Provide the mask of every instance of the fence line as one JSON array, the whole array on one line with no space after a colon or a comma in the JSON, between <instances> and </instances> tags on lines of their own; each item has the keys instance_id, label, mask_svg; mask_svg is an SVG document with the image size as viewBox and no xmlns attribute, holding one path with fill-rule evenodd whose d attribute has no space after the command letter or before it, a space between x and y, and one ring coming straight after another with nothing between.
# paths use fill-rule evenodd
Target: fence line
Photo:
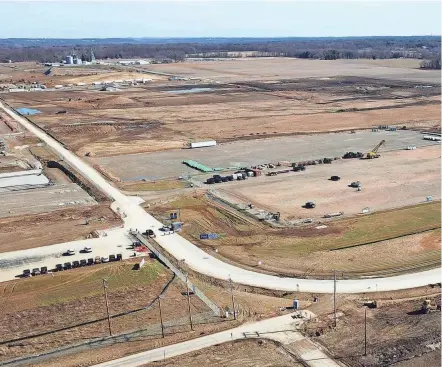
<instances>
[{"instance_id":1,"label":"fence line","mask_svg":"<svg viewBox=\"0 0 442 367\"><path fill-rule=\"evenodd\" d=\"M129 234L142 243L161 261L180 279L185 283L187 282L188 286L196 296L202 300L213 312L217 317L222 315L221 309L212 301L200 290L192 283L188 279L186 275L177 267L171 263L169 259L163 255L157 247L157 246L153 244L153 240L150 241L138 231L130 230Z\"/></svg>"}]
</instances>

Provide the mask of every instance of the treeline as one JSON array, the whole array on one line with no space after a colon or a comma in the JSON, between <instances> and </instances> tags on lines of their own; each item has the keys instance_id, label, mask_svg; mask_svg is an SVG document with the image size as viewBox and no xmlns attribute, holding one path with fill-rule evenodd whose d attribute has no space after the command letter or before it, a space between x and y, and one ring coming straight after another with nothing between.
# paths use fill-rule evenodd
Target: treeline
<instances>
[{"instance_id":1,"label":"treeline","mask_svg":"<svg viewBox=\"0 0 442 367\"><path fill-rule=\"evenodd\" d=\"M435 58L431 60L425 60L420 63L420 68L425 69L441 69L441 58L439 53L438 57Z\"/></svg>"},{"instance_id":2,"label":"treeline","mask_svg":"<svg viewBox=\"0 0 442 367\"><path fill-rule=\"evenodd\" d=\"M149 58L160 60L167 59L177 61L183 61L186 57L193 56L204 58L218 57L222 58L243 57L245 52L251 52L248 57L295 57L309 59L323 59L328 60L366 58L372 59L399 58L412 58L428 60L435 60L439 57L441 48L441 37L429 36L414 37L369 37L347 38L298 38L276 39L226 39L220 39L218 43L213 39L201 40L197 42L188 42L184 39L175 42L151 43L146 38L146 43L132 43L129 38L126 43L109 44L107 40L102 40L101 45L97 39L92 45L80 42L76 45L62 45L60 40L51 44L49 39L37 47L35 43L15 41L13 46L9 43L0 41L0 60L51 62L58 62L74 50L77 55L89 54L91 47L97 59Z\"/></svg>"}]
</instances>

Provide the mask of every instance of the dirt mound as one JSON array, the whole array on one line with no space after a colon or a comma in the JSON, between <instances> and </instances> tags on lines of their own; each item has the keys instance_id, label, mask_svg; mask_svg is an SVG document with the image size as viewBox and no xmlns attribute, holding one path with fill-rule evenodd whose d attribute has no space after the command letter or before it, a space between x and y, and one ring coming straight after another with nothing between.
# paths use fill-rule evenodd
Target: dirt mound
<instances>
[{"instance_id":1,"label":"dirt mound","mask_svg":"<svg viewBox=\"0 0 442 367\"><path fill-rule=\"evenodd\" d=\"M121 96L116 96L118 97L113 97L104 99L98 102L98 107L101 108L110 108L120 106L129 105L133 105L137 103L133 100L129 98Z\"/></svg>"}]
</instances>

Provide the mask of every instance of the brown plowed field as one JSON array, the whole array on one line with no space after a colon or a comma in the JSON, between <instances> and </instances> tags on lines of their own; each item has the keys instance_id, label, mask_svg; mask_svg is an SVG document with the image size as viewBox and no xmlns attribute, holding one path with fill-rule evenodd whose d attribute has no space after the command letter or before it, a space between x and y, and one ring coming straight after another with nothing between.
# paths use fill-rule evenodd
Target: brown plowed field
<instances>
[{"instance_id":1,"label":"brown plowed field","mask_svg":"<svg viewBox=\"0 0 442 367\"><path fill-rule=\"evenodd\" d=\"M102 156L155 151L182 147L190 140L214 139L220 142L285 135L370 128L379 125L404 125L421 128L438 126L440 122L440 85L430 86L409 81L383 80L349 76L334 76L325 78L297 79L282 78L267 82L259 79L223 84L199 83L193 81L146 85L139 88L114 92L80 91L64 91L37 93L18 93L6 95L6 100L14 106L25 106L39 109L42 113L30 118L78 153ZM207 88L201 92L180 94L175 91L193 88ZM66 114L55 114L61 110L67 110Z\"/></svg>"}]
</instances>

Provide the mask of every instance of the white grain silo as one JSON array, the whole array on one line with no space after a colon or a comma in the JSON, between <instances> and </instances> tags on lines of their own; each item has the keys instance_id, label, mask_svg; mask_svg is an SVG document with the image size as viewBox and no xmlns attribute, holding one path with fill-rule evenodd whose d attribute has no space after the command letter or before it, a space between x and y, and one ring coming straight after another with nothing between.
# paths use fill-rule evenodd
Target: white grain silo
<instances>
[{"instance_id":1,"label":"white grain silo","mask_svg":"<svg viewBox=\"0 0 442 367\"><path fill-rule=\"evenodd\" d=\"M66 64L73 64L73 56L69 55L70 56L66 56Z\"/></svg>"}]
</instances>

